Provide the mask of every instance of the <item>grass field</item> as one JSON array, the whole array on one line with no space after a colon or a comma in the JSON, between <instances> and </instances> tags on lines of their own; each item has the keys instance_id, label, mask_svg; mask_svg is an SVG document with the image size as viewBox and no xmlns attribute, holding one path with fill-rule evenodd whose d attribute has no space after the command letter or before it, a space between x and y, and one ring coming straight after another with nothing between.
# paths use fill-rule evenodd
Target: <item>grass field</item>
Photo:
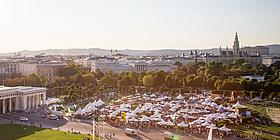
<instances>
[{"instance_id":1,"label":"grass field","mask_svg":"<svg viewBox=\"0 0 280 140\"><path fill-rule=\"evenodd\" d=\"M89 135L75 134L62 131L47 129L34 127L28 126L24 126L13 124L2 124L4 125L0 125L0 139L7 140L82 140L87 137L89 138L93 138Z\"/></svg>"},{"instance_id":2,"label":"grass field","mask_svg":"<svg viewBox=\"0 0 280 140\"><path fill-rule=\"evenodd\" d=\"M277 122L272 122L264 125L251 123L246 125L251 127L246 129L244 125L239 125L237 129L238 129L240 134L246 136L257 136L260 138L271 140L280 139L280 135L279 137L280 131L280 124ZM269 112L267 111L267 107L260 105L253 105L247 104L246 106L251 110L259 113L263 117L271 119L271 116L274 115L279 116L280 114L276 114L274 110L274 112ZM258 131L260 130L264 130L262 132ZM276 109L280 109L278 108L273 108ZM271 132L272 133L267 133L267 132ZM272 113L274 114L269 114ZM278 111L277 113L279 113Z\"/></svg>"}]
</instances>

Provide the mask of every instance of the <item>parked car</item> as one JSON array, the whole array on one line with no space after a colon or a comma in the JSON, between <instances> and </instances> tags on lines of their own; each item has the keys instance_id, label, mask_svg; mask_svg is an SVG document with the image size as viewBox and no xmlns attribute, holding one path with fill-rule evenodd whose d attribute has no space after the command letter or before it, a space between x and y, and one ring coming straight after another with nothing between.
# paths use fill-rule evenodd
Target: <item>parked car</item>
<instances>
[{"instance_id":1,"label":"parked car","mask_svg":"<svg viewBox=\"0 0 280 140\"><path fill-rule=\"evenodd\" d=\"M52 120L58 120L58 116L53 114L51 114L50 116L49 114L49 119Z\"/></svg>"},{"instance_id":2,"label":"parked car","mask_svg":"<svg viewBox=\"0 0 280 140\"><path fill-rule=\"evenodd\" d=\"M176 135L170 132L164 132L164 140L176 140Z\"/></svg>"},{"instance_id":3,"label":"parked car","mask_svg":"<svg viewBox=\"0 0 280 140\"><path fill-rule=\"evenodd\" d=\"M30 120L26 117L20 117L19 120L22 121L27 121Z\"/></svg>"},{"instance_id":4,"label":"parked car","mask_svg":"<svg viewBox=\"0 0 280 140\"><path fill-rule=\"evenodd\" d=\"M128 128L125 129L125 134L131 136L138 136L138 131L134 129Z\"/></svg>"}]
</instances>

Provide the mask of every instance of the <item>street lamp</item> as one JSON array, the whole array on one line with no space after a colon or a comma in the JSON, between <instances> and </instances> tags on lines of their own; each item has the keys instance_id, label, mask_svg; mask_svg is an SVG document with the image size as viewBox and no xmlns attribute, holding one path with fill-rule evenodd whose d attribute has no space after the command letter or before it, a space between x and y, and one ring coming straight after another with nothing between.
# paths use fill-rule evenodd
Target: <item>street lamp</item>
<instances>
[{"instance_id":1,"label":"street lamp","mask_svg":"<svg viewBox=\"0 0 280 140\"><path fill-rule=\"evenodd\" d=\"M93 134L92 138L94 139L92 140L95 140L95 120L92 121L93 126L92 130L93 129L92 135Z\"/></svg>"}]
</instances>

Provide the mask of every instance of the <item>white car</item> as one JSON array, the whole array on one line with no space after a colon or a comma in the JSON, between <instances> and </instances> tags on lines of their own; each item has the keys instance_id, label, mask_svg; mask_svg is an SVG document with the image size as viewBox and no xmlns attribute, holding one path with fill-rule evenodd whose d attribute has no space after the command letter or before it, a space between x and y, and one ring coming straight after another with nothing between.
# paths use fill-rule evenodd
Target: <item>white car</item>
<instances>
[{"instance_id":1,"label":"white car","mask_svg":"<svg viewBox=\"0 0 280 140\"><path fill-rule=\"evenodd\" d=\"M138 131L134 129L126 128L125 130L125 134L128 135L133 136L137 136L138 135Z\"/></svg>"},{"instance_id":2,"label":"white car","mask_svg":"<svg viewBox=\"0 0 280 140\"><path fill-rule=\"evenodd\" d=\"M49 119L52 120L58 120L58 116L53 114L51 114L50 116L49 114Z\"/></svg>"},{"instance_id":3,"label":"white car","mask_svg":"<svg viewBox=\"0 0 280 140\"><path fill-rule=\"evenodd\" d=\"M164 140L176 140L176 135L170 132L164 132Z\"/></svg>"},{"instance_id":4,"label":"white car","mask_svg":"<svg viewBox=\"0 0 280 140\"><path fill-rule=\"evenodd\" d=\"M26 117L20 117L20 119L19 117L20 121L26 121L30 120Z\"/></svg>"}]
</instances>

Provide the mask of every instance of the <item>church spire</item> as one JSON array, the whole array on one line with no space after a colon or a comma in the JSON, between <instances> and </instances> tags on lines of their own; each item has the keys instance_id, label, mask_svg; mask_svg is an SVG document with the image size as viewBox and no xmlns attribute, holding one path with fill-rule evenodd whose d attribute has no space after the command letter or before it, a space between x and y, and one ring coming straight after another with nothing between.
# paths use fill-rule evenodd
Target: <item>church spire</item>
<instances>
[{"instance_id":1,"label":"church spire","mask_svg":"<svg viewBox=\"0 0 280 140\"><path fill-rule=\"evenodd\" d=\"M239 56L239 49L240 51L239 44L238 35L236 31L235 38L233 48L234 57L235 55L236 57Z\"/></svg>"},{"instance_id":2,"label":"church spire","mask_svg":"<svg viewBox=\"0 0 280 140\"><path fill-rule=\"evenodd\" d=\"M235 41L238 41L238 35L236 31L235 37Z\"/></svg>"}]
</instances>

